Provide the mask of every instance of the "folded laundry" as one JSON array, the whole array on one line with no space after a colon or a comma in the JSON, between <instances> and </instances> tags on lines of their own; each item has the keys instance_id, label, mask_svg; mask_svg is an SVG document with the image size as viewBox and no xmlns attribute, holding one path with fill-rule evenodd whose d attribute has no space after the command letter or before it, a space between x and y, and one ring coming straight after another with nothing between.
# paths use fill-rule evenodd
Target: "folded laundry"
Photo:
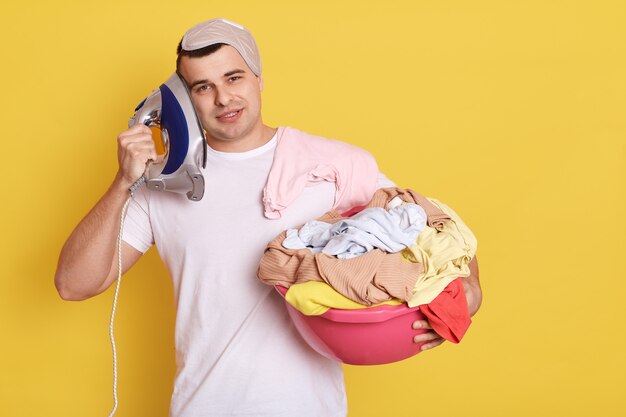
<instances>
[{"instance_id":1,"label":"folded laundry","mask_svg":"<svg viewBox=\"0 0 626 417\"><path fill-rule=\"evenodd\" d=\"M456 278L469 276L469 264L476 251L476 239L470 230L452 210L435 199L428 199L412 191L398 188L378 189L364 211L376 207L386 208L391 201L392 209L417 204L427 216L426 223L414 242L400 252L391 253L375 248L359 256L343 259L321 252L322 241L330 235L328 228L311 241L310 249L303 240L292 248L282 246L287 237L287 232L283 232L269 243L261 260L257 275L265 283L271 285L281 285L285 287L310 281L325 282L342 295L355 302L367 306L395 299L405 301L411 307L430 303ZM348 225L351 219L343 218L337 211L330 211L316 221L334 225L339 224ZM313 223L308 233L312 233L321 224ZM299 237L291 230L289 238L292 242ZM395 204L400 199L400 205Z\"/></svg>"},{"instance_id":2,"label":"folded laundry","mask_svg":"<svg viewBox=\"0 0 626 417\"><path fill-rule=\"evenodd\" d=\"M422 266L418 263L407 262L400 252L388 254L379 249L375 249L355 258L341 259L321 253L316 254L307 249L286 249L282 245L287 233L283 232L268 244L260 262L257 274L260 280L269 285L281 285L288 288L293 284L310 281L324 281L345 296L363 305L370 305L396 298L406 301L412 296L412 291L416 281L423 271ZM343 219L338 213L330 211L318 220L333 223Z\"/></svg>"},{"instance_id":3,"label":"folded laundry","mask_svg":"<svg viewBox=\"0 0 626 417\"><path fill-rule=\"evenodd\" d=\"M308 248L313 252L317 253L321 252L342 259L346 259L361 255L377 247L389 253L398 252L414 243L418 235L426 225L426 215L423 208L416 204L409 203L389 210L379 207L370 207L348 218L341 220L334 224L314 220L306 223L300 230L292 229L288 230L286 239L282 243L285 248L294 249L301 249Z\"/></svg>"}]
</instances>

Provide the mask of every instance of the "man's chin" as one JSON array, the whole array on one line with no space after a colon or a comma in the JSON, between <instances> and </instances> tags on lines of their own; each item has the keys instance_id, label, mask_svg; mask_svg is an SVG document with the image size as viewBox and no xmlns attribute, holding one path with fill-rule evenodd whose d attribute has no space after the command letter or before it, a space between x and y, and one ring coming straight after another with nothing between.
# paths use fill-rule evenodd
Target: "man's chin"
<instances>
[{"instance_id":1,"label":"man's chin","mask_svg":"<svg viewBox=\"0 0 626 417\"><path fill-rule=\"evenodd\" d=\"M211 138L216 141L232 142L232 141L236 140L242 136L242 130L234 126L218 129L205 130L207 139Z\"/></svg>"}]
</instances>

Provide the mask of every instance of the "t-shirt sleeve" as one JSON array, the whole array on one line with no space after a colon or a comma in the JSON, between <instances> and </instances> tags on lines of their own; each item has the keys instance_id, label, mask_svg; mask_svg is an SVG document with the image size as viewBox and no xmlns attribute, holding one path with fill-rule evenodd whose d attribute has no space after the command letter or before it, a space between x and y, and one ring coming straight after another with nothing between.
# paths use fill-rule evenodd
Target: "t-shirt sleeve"
<instances>
[{"instance_id":1,"label":"t-shirt sleeve","mask_svg":"<svg viewBox=\"0 0 626 417\"><path fill-rule=\"evenodd\" d=\"M377 176L378 189L379 188L385 188L396 187L396 184L384 175L383 173L379 172Z\"/></svg>"},{"instance_id":2,"label":"t-shirt sleeve","mask_svg":"<svg viewBox=\"0 0 626 417\"><path fill-rule=\"evenodd\" d=\"M124 222L122 240L129 244L144 254L154 243L153 234L150 219L150 211L148 193L144 185L136 193L129 204Z\"/></svg>"}]
</instances>

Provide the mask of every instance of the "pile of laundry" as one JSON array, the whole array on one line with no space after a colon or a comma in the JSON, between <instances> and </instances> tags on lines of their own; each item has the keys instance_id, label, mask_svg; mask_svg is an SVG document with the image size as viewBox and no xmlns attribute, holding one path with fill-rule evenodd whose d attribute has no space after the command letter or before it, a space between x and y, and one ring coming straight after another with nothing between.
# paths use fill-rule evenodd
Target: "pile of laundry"
<instances>
[{"instance_id":1,"label":"pile of laundry","mask_svg":"<svg viewBox=\"0 0 626 417\"><path fill-rule=\"evenodd\" d=\"M289 288L284 299L305 315L321 315L329 309L361 309L383 304L398 305L405 303L410 307L419 306L421 312L425 314L434 330L447 340L458 344L471 322L461 279L470 275L469 264L476 252L477 242L471 231L451 209L437 200L428 198L407 189L385 188L377 191L367 206L354 208L345 213L330 211L317 220L309 221L299 229L286 230L268 244L259 265L258 278L266 284Z\"/></svg>"}]
</instances>

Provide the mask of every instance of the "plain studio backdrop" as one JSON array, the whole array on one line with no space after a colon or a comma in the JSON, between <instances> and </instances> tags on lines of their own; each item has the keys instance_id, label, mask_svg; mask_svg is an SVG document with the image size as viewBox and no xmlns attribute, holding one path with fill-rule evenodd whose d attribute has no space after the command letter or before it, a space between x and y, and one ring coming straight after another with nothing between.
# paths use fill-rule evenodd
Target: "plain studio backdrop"
<instances>
[{"instance_id":1,"label":"plain studio backdrop","mask_svg":"<svg viewBox=\"0 0 626 417\"><path fill-rule=\"evenodd\" d=\"M112 360L107 328L114 290L82 303L62 302L52 283L58 254L69 233L110 184L117 169L116 135L124 130L136 104L174 72L175 47L188 26L213 17L224 17L245 25L257 38L264 66L264 119L270 126L289 125L314 134L340 139L367 149L377 158L381 170L399 185L439 199L457 211L477 235L484 303L460 345L447 344L397 364L372 367L345 366L350 416L624 416L626 376L625 280L626 192L626 5L620 1L310 1L104 1L3 1L0 22L3 83L0 98L2 205L0 305L0 413L4 416L106 416L112 407ZM174 311L171 282L154 249L123 279L116 325L120 371L118 416L167 416L175 368L173 340Z\"/></svg>"}]
</instances>

